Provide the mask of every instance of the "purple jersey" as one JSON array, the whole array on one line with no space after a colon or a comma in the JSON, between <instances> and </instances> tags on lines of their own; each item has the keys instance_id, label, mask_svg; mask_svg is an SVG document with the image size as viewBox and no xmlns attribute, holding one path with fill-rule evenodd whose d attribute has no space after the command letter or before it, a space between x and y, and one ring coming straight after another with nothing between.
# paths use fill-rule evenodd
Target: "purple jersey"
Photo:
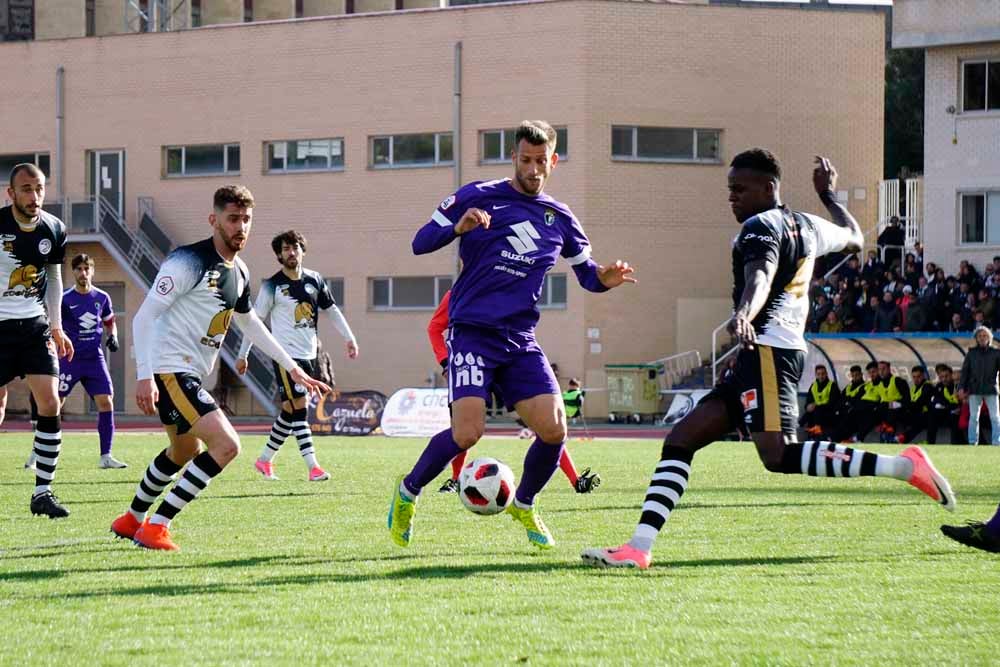
<instances>
[{"instance_id":1,"label":"purple jersey","mask_svg":"<svg viewBox=\"0 0 1000 667\"><path fill-rule=\"evenodd\" d=\"M62 318L64 330L74 345L74 358L89 359L103 356L101 345L103 324L112 322L114 316L110 296L102 290L92 287L89 293L82 294L72 287L63 292L62 307Z\"/></svg>"},{"instance_id":2,"label":"purple jersey","mask_svg":"<svg viewBox=\"0 0 1000 667\"><path fill-rule=\"evenodd\" d=\"M546 273L554 266L559 256L566 258L584 288L596 292L607 290L597 278L596 265L590 258L590 244L579 222L567 206L547 195L529 196L518 192L508 179L469 183L443 201L427 224L419 230L413 241L414 254L424 254L445 246L455 238L454 226L469 208L479 208L489 213L491 220L489 229L477 228L460 238L460 256L464 266L451 291L449 323L527 332L533 331L540 315L537 307Z\"/></svg>"}]
</instances>

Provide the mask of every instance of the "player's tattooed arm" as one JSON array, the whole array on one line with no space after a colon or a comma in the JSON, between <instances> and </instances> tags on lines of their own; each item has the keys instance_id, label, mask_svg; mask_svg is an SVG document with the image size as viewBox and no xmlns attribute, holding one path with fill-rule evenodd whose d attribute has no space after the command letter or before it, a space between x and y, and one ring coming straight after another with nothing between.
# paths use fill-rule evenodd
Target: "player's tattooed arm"
<instances>
[{"instance_id":1,"label":"player's tattooed arm","mask_svg":"<svg viewBox=\"0 0 1000 667\"><path fill-rule=\"evenodd\" d=\"M851 239L844 248L845 252L853 253L862 251L864 238L859 224L847 208L837 201L836 188L838 174L835 168L826 157L815 155L816 166L813 175L814 187L820 199L826 207L831 216L833 222L840 227L847 229L851 235Z\"/></svg>"},{"instance_id":2,"label":"player's tattooed arm","mask_svg":"<svg viewBox=\"0 0 1000 667\"><path fill-rule=\"evenodd\" d=\"M761 259L748 262L744 268L745 287L738 305L727 327L731 334L735 336L741 344L750 344L756 341L756 333L752 323L766 302L777 268L775 263L766 259Z\"/></svg>"}]
</instances>

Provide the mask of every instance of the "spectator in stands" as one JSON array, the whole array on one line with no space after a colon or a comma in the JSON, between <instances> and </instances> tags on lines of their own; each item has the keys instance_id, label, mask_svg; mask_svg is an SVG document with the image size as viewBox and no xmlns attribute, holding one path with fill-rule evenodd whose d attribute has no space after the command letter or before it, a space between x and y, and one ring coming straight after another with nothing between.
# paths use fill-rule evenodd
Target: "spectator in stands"
<instances>
[{"instance_id":1,"label":"spectator in stands","mask_svg":"<svg viewBox=\"0 0 1000 667\"><path fill-rule=\"evenodd\" d=\"M902 256L902 247L905 243L905 232L901 225L898 216L892 216L889 222L878 237L877 244L881 253L885 266L889 268L898 267L900 265Z\"/></svg>"},{"instance_id":2,"label":"spectator in stands","mask_svg":"<svg viewBox=\"0 0 1000 667\"><path fill-rule=\"evenodd\" d=\"M962 260L960 263L958 278L958 282L967 286L967 291L976 291L980 285L980 277L974 267L966 260Z\"/></svg>"},{"instance_id":3,"label":"spectator in stands","mask_svg":"<svg viewBox=\"0 0 1000 667\"><path fill-rule=\"evenodd\" d=\"M913 295L913 288L909 285L905 285L902 290L902 294L896 299L896 304L899 309L902 328L906 327L908 313L910 306L914 303L915 299Z\"/></svg>"},{"instance_id":4,"label":"spectator in stands","mask_svg":"<svg viewBox=\"0 0 1000 667\"><path fill-rule=\"evenodd\" d=\"M878 251L872 250L868 252L868 257L862 268L862 277L866 279L871 284L878 281L885 269L883 264L878 258Z\"/></svg>"},{"instance_id":5,"label":"spectator in stands","mask_svg":"<svg viewBox=\"0 0 1000 667\"><path fill-rule=\"evenodd\" d=\"M820 293L812 305L812 311L809 323L809 330L813 332L818 332L821 324L825 321L828 313L832 310L832 306L824 293Z\"/></svg>"},{"instance_id":6,"label":"spectator in stands","mask_svg":"<svg viewBox=\"0 0 1000 667\"><path fill-rule=\"evenodd\" d=\"M959 398L969 397L968 443L974 445L979 443L979 421L981 404L985 403L989 413L992 429L992 444L1000 446L1000 404L998 404L998 386L997 381L1000 370L1000 351L992 346L993 338L992 332L987 327L981 327L975 330L975 345L969 349L963 363L959 385L960 389Z\"/></svg>"},{"instance_id":7,"label":"spectator in stands","mask_svg":"<svg viewBox=\"0 0 1000 667\"><path fill-rule=\"evenodd\" d=\"M935 390L935 396L931 406L927 431L927 440L929 444L936 444L938 431L943 428L950 428L950 442L954 444L966 444L966 439L958 425L959 415L961 404L953 377L952 368L946 364L938 364L935 368L938 380Z\"/></svg>"},{"instance_id":8,"label":"spectator in stands","mask_svg":"<svg viewBox=\"0 0 1000 667\"><path fill-rule=\"evenodd\" d=\"M910 398L910 392L909 385L905 379L893 374L891 364L887 361L878 361L878 381L881 398L881 415L882 423L880 427L881 441L886 442L894 442L896 433L902 431L903 418L909 408Z\"/></svg>"},{"instance_id":9,"label":"spectator in stands","mask_svg":"<svg viewBox=\"0 0 1000 667\"><path fill-rule=\"evenodd\" d=\"M992 328L996 328L996 303L992 292L986 288L979 290L978 301L978 308L982 312L987 325Z\"/></svg>"},{"instance_id":10,"label":"spectator in stands","mask_svg":"<svg viewBox=\"0 0 1000 667\"><path fill-rule=\"evenodd\" d=\"M922 274L916 263L912 253L907 253L907 258L905 264L904 264L903 277L905 283L911 286L916 286Z\"/></svg>"},{"instance_id":11,"label":"spectator in stands","mask_svg":"<svg viewBox=\"0 0 1000 667\"><path fill-rule=\"evenodd\" d=\"M881 302L879 297L873 294L869 298L868 304L863 308L862 317L862 331L871 333L876 331L877 323L877 318Z\"/></svg>"},{"instance_id":12,"label":"spectator in stands","mask_svg":"<svg viewBox=\"0 0 1000 667\"><path fill-rule=\"evenodd\" d=\"M929 427L930 410L936 396L936 391L932 384L927 380L923 366L914 366L911 370L911 377L913 384L910 388L910 402L902 414L902 425L896 439L901 443L912 443L918 434Z\"/></svg>"},{"instance_id":13,"label":"spectator in stands","mask_svg":"<svg viewBox=\"0 0 1000 667\"><path fill-rule=\"evenodd\" d=\"M924 268L924 248L922 242L916 241L914 244L914 259L920 273L923 274Z\"/></svg>"},{"instance_id":14,"label":"spectator in stands","mask_svg":"<svg viewBox=\"0 0 1000 667\"><path fill-rule=\"evenodd\" d=\"M965 295L965 301L963 304L961 312L963 322L970 324L974 329L975 323L975 313L977 309L975 294L969 293Z\"/></svg>"},{"instance_id":15,"label":"spectator in stands","mask_svg":"<svg viewBox=\"0 0 1000 667\"><path fill-rule=\"evenodd\" d=\"M832 433L836 415L841 403L841 394L837 383L830 378L825 365L816 365L815 370L815 378L807 393L804 413L800 416L799 424L805 429L807 434L816 439L826 439Z\"/></svg>"},{"instance_id":16,"label":"spectator in stands","mask_svg":"<svg viewBox=\"0 0 1000 667\"><path fill-rule=\"evenodd\" d=\"M969 326L964 323L960 313L955 313L951 315L951 319L947 331L950 333L955 333L966 332L970 330Z\"/></svg>"},{"instance_id":17,"label":"spectator in stands","mask_svg":"<svg viewBox=\"0 0 1000 667\"><path fill-rule=\"evenodd\" d=\"M841 333L844 329L843 325L840 321L837 314L833 309L827 312L826 318L819 327L819 333Z\"/></svg>"},{"instance_id":18,"label":"spectator in stands","mask_svg":"<svg viewBox=\"0 0 1000 667\"><path fill-rule=\"evenodd\" d=\"M904 286L904 282L899 277L898 273L894 270L887 270L884 275L884 285L883 290L892 294L895 299L902 295L902 290Z\"/></svg>"},{"instance_id":19,"label":"spectator in stands","mask_svg":"<svg viewBox=\"0 0 1000 667\"><path fill-rule=\"evenodd\" d=\"M836 314L837 320L841 323L843 331L853 331L856 324L853 308L851 306L849 300L844 298L843 294L839 293L834 295L832 302L832 312Z\"/></svg>"},{"instance_id":20,"label":"spectator in stands","mask_svg":"<svg viewBox=\"0 0 1000 667\"><path fill-rule=\"evenodd\" d=\"M877 309L875 315L874 331L882 333L883 332L901 331L901 318L899 309L891 292L887 291L883 293L882 300Z\"/></svg>"},{"instance_id":21,"label":"spectator in stands","mask_svg":"<svg viewBox=\"0 0 1000 667\"><path fill-rule=\"evenodd\" d=\"M856 254L849 257L845 265L840 268L840 278L843 280L847 280L849 284L853 283L854 279L860 277L861 273L859 260Z\"/></svg>"},{"instance_id":22,"label":"spectator in stands","mask_svg":"<svg viewBox=\"0 0 1000 667\"><path fill-rule=\"evenodd\" d=\"M904 318L904 331L909 332L922 332L932 330L933 324L930 320L929 309L924 300L917 298L909 305Z\"/></svg>"}]
</instances>

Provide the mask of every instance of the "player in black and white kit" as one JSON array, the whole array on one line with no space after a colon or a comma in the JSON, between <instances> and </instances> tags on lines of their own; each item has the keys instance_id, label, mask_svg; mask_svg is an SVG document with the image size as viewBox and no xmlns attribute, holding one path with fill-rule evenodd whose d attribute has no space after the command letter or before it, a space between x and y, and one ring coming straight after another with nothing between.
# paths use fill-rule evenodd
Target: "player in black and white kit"
<instances>
[{"instance_id":1,"label":"player in black and white kit","mask_svg":"<svg viewBox=\"0 0 1000 667\"><path fill-rule=\"evenodd\" d=\"M151 290L133 319L133 335L138 381L136 391L137 404L147 415L158 412L170 442L147 469L127 512L113 521L111 531L119 537L132 539L139 545L150 549L177 550L169 532L170 520L239 454L239 437L201 382L213 369L229 325L234 319L245 335L282 366L294 380L312 392L329 391L328 386L309 377L279 345L251 309L248 268L236 255L245 246L252 222L253 197L244 186L226 186L216 191L209 221L214 233L209 239L175 249L162 264ZM186 463L186 470L148 521L145 517L148 509Z\"/></svg>"},{"instance_id":2,"label":"player in black and white kit","mask_svg":"<svg viewBox=\"0 0 1000 667\"><path fill-rule=\"evenodd\" d=\"M58 393L59 357L73 358L73 345L62 330L61 314L62 286L61 266L65 257L66 230L62 221L42 210L45 194L45 176L34 164L21 163L11 171L7 193L13 204L0 209L0 389L17 377L25 377L38 408L33 450L35 457L35 485L30 504L32 514L58 518L67 517L69 513L52 493L51 488L61 446L60 403ZM3 404L7 396L4 388Z\"/></svg>"},{"instance_id":3,"label":"player in black and white kit","mask_svg":"<svg viewBox=\"0 0 1000 667\"><path fill-rule=\"evenodd\" d=\"M317 328L319 311L323 310L346 342L347 357L356 359L359 351L355 336L332 296L326 282L319 273L304 268L301 263L307 247L306 239L298 232L290 230L274 237L271 246L282 269L263 282L254 307L259 319L264 320L270 317L272 334L310 376L319 377L317 358ZM331 475L318 465L307 415L307 393L304 387L294 382L280 365L274 363L282 409L274 422L267 442L255 466L265 479L276 480L273 468L273 458L289 435L294 435L307 468L309 481L326 481ZM236 370L241 375L246 372L251 341L244 339L237 359Z\"/></svg>"},{"instance_id":4,"label":"player in black and white kit","mask_svg":"<svg viewBox=\"0 0 1000 667\"><path fill-rule=\"evenodd\" d=\"M694 453L744 423L751 433L759 456L768 471L822 477L888 476L907 481L947 509L954 510L955 500L949 485L920 447L909 447L896 456L877 455L830 442L795 443L798 413L797 390L805 355L804 328L809 309L808 289L816 258L832 252L860 252L864 241L859 225L836 197L837 172L827 159L817 156L813 179L816 192L835 222L792 210L782 204L780 193L781 170L776 158L764 149L752 149L734 157L728 176L729 202L741 229L733 242L734 312L728 327L741 344L734 373L710 394L667 435L632 540L618 548L586 549L581 557L593 566L647 568L651 563L652 544L686 489Z\"/></svg>"}]
</instances>

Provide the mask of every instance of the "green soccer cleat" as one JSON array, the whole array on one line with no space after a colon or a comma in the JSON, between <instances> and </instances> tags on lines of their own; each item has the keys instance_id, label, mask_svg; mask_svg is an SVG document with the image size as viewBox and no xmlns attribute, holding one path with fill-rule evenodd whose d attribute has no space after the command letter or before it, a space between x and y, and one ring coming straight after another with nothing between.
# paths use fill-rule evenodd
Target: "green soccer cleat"
<instances>
[{"instance_id":1,"label":"green soccer cleat","mask_svg":"<svg viewBox=\"0 0 1000 667\"><path fill-rule=\"evenodd\" d=\"M404 499L399 490L404 476L400 476L396 481L390 505L387 522L389 531L394 542L401 547L408 547L411 538L413 518L415 513L416 499L412 500Z\"/></svg>"},{"instance_id":2,"label":"green soccer cleat","mask_svg":"<svg viewBox=\"0 0 1000 667\"><path fill-rule=\"evenodd\" d=\"M512 503L505 511L512 516L513 520L520 522L526 530L529 542L540 549L552 549L555 545L555 541L551 534L535 510L535 508L522 509Z\"/></svg>"}]
</instances>

